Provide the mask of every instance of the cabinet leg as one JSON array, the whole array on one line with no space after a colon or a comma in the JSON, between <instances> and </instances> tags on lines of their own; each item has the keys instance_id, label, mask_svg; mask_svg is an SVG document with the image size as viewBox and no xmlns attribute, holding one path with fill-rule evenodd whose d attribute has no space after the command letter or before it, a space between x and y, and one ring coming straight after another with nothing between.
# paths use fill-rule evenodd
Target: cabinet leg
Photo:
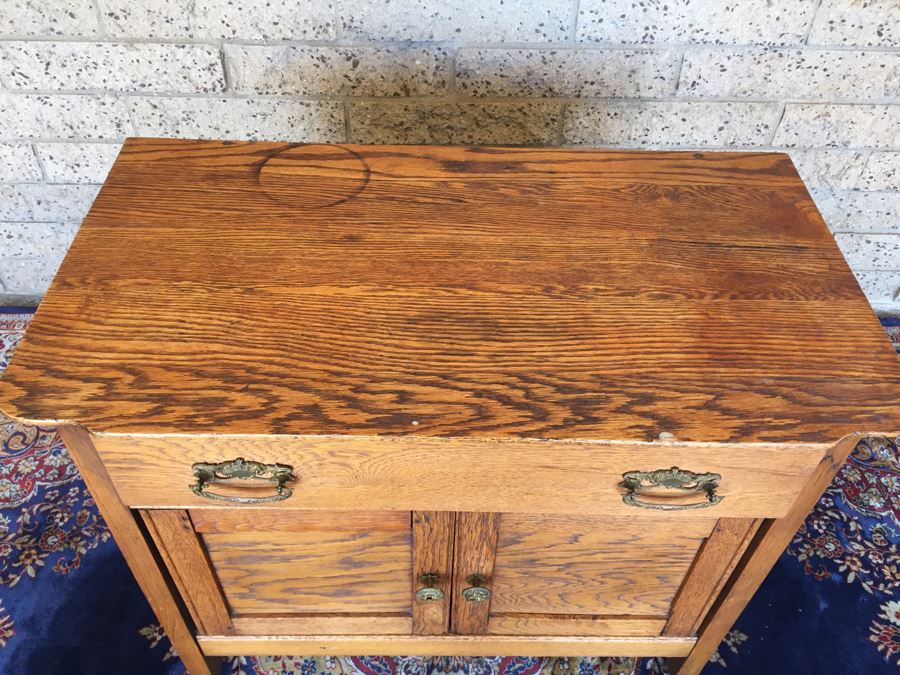
<instances>
[{"instance_id":1,"label":"cabinet leg","mask_svg":"<svg viewBox=\"0 0 900 675\"><path fill-rule=\"evenodd\" d=\"M764 523L698 632L698 638L691 652L683 659L669 659L670 675L695 675L699 674L781 555L849 454L860 439L861 435L847 436L826 452L805 488L796 499L791 509L784 517Z\"/></svg>"},{"instance_id":2,"label":"cabinet leg","mask_svg":"<svg viewBox=\"0 0 900 675\"><path fill-rule=\"evenodd\" d=\"M211 675L219 673L221 658L208 658L204 656L195 638L183 604L159 566L155 556L130 509L121 501L93 445L89 432L82 427L74 425L61 425L59 431L70 453L125 559L157 617L190 675Z\"/></svg>"}]
</instances>

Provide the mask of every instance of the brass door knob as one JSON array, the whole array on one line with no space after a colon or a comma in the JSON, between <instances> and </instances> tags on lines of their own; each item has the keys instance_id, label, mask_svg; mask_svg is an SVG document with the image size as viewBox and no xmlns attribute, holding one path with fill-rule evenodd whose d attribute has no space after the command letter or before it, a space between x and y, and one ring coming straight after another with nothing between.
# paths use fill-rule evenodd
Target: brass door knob
<instances>
[{"instance_id":1,"label":"brass door knob","mask_svg":"<svg viewBox=\"0 0 900 675\"><path fill-rule=\"evenodd\" d=\"M463 599L469 602L478 603L488 601L491 597L491 591L482 585L486 580L483 576L475 574L467 577L466 582L471 585L462 591Z\"/></svg>"},{"instance_id":2,"label":"brass door knob","mask_svg":"<svg viewBox=\"0 0 900 675\"><path fill-rule=\"evenodd\" d=\"M444 595L443 591L435 587L439 579L439 575L431 573L427 573L419 575L419 582L426 585L415 592L415 596L416 600L423 602L443 600Z\"/></svg>"}]
</instances>

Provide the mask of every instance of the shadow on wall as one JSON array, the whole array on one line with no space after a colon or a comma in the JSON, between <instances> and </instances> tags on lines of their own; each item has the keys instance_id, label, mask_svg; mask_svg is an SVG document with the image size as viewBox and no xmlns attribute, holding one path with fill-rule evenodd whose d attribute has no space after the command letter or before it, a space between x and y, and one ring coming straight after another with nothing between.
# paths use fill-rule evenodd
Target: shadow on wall
<instances>
[{"instance_id":1,"label":"shadow on wall","mask_svg":"<svg viewBox=\"0 0 900 675\"><path fill-rule=\"evenodd\" d=\"M137 123L151 133L287 140L345 141L371 143L541 145L587 145L597 147L720 147L770 145L781 113L780 103L659 100L676 94L681 55L669 50L623 49L615 50L461 49L452 57L441 47L327 48L226 45L224 50L228 87L241 97L260 96L281 98L244 98L218 103L195 99L154 99L131 111ZM284 122L290 122L294 132L286 138ZM299 101L297 97L317 97L316 101ZM198 133L189 133L192 120Z\"/></svg>"}]
</instances>

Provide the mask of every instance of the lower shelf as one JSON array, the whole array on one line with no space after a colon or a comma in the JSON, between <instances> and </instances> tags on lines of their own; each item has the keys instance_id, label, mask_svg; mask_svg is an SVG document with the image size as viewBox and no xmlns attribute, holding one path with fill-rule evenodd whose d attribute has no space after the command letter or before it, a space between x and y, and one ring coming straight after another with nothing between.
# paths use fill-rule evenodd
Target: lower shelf
<instances>
[{"instance_id":1,"label":"lower shelf","mask_svg":"<svg viewBox=\"0 0 900 675\"><path fill-rule=\"evenodd\" d=\"M198 636L198 641L206 656L327 655L346 656L366 654L384 656L491 656L506 655L529 656L647 656L677 657L686 656L695 644L696 638L680 637L633 638L626 637L512 636L411 636L359 635L261 636Z\"/></svg>"}]
</instances>

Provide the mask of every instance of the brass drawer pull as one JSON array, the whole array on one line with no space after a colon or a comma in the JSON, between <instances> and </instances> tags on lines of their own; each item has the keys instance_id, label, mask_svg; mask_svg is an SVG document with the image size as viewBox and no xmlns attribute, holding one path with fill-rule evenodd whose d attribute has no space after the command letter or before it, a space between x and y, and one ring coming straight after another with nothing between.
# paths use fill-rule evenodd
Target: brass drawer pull
<instances>
[{"instance_id":1,"label":"brass drawer pull","mask_svg":"<svg viewBox=\"0 0 900 675\"><path fill-rule=\"evenodd\" d=\"M292 496L293 490L285 485L294 478L292 467L281 464L266 464L239 457L233 460L217 463L198 462L191 466L197 482L189 487L198 496L229 502L247 504L257 504L283 500ZM249 497L231 496L205 491L206 485L233 480L258 479L275 484L275 494L263 497Z\"/></svg>"},{"instance_id":2,"label":"brass drawer pull","mask_svg":"<svg viewBox=\"0 0 900 675\"><path fill-rule=\"evenodd\" d=\"M467 576L466 581L471 586L462 591L463 599L469 602L478 603L484 602L490 599L491 595L491 591L482 585L487 580L479 574Z\"/></svg>"},{"instance_id":3,"label":"brass drawer pull","mask_svg":"<svg viewBox=\"0 0 900 675\"><path fill-rule=\"evenodd\" d=\"M706 508L720 502L725 498L715 493L722 475L715 473L698 473L673 467L669 469L661 469L647 472L639 471L631 471L623 474L624 480L618 484L628 491L621 496L626 504L636 507L671 511L680 510ZM656 487L681 490L690 493L705 493L706 497L705 501L688 504L659 504L642 501L637 499L642 489Z\"/></svg>"},{"instance_id":4,"label":"brass drawer pull","mask_svg":"<svg viewBox=\"0 0 900 675\"><path fill-rule=\"evenodd\" d=\"M427 573L419 575L419 582L426 586L415 592L416 600L423 602L438 601L444 599L444 593L440 589L435 587L439 579L439 575L431 573Z\"/></svg>"}]
</instances>

